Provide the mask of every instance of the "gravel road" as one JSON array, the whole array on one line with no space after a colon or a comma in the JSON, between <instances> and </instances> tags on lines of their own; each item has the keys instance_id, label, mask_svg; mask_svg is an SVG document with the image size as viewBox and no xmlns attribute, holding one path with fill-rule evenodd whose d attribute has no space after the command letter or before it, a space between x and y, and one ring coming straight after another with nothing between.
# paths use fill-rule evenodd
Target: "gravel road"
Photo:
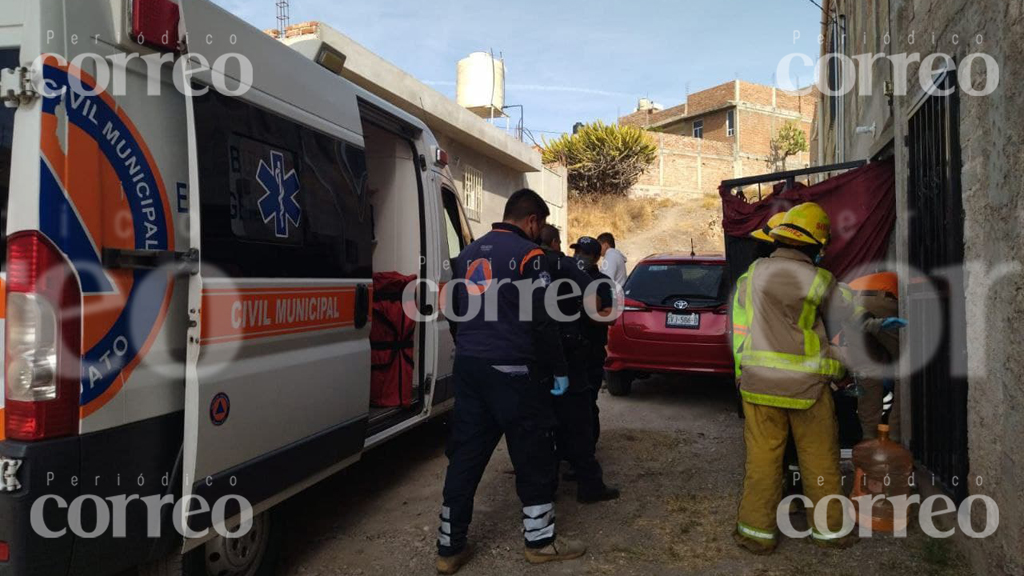
<instances>
[{"instance_id":1,"label":"gravel road","mask_svg":"<svg viewBox=\"0 0 1024 576\"><path fill-rule=\"evenodd\" d=\"M784 540L774 556L755 557L739 549L731 539L743 470L742 422L736 416L730 381L653 378L634 385L633 395L623 398L601 394L603 432L598 449L608 482L623 489L623 497L615 502L583 506L575 502L575 484L560 485L557 507L559 533L585 541L590 547L583 560L533 567L522 558L520 507L514 491L514 478L505 446L500 444L479 487L470 537L476 548L475 556L460 573L467 576L536 574L549 575L829 574L833 575L898 574L902 575L968 574L951 541L931 541L912 528L909 538L873 537L846 551L822 550L807 542ZM446 459L443 453L447 427L439 420L368 453L361 462L286 503L282 512L288 527L280 573L302 575L434 575L435 538Z\"/></svg>"}]
</instances>

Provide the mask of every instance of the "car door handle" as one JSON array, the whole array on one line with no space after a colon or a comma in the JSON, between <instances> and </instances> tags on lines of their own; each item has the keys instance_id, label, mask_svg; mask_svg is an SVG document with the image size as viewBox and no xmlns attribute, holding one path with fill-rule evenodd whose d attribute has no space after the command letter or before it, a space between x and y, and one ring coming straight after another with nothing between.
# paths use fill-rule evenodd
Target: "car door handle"
<instances>
[{"instance_id":1,"label":"car door handle","mask_svg":"<svg viewBox=\"0 0 1024 576\"><path fill-rule=\"evenodd\" d=\"M354 313L354 325L357 330L365 327L368 321L370 308L369 291L367 284L358 284L356 287L356 293Z\"/></svg>"}]
</instances>

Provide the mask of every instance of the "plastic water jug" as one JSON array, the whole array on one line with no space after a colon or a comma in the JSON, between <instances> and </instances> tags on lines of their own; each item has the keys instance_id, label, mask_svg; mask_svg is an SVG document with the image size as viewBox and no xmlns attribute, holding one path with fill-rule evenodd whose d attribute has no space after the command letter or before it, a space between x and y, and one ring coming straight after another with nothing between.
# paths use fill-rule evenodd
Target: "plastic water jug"
<instances>
[{"instance_id":1,"label":"plastic water jug","mask_svg":"<svg viewBox=\"0 0 1024 576\"><path fill-rule=\"evenodd\" d=\"M889 498L896 496L909 496L913 489L913 457L902 445L889 439L889 425L879 424L877 438L866 440L854 446L852 459L855 467L855 482L851 496L854 500L858 514L857 523L870 522L872 531L891 532L904 529L907 522L906 513L901 514L902 518L894 518L894 508ZM861 510L862 503L855 499L860 496L884 496L884 499L876 499L869 509Z\"/></svg>"}]
</instances>

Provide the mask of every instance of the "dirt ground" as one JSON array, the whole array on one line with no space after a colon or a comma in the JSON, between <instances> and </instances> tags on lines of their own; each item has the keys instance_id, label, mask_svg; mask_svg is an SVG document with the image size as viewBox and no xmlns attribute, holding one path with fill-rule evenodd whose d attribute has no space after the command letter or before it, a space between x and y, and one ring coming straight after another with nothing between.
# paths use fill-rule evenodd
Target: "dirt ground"
<instances>
[{"instance_id":1,"label":"dirt ground","mask_svg":"<svg viewBox=\"0 0 1024 576\"><path fill-rule=\"evenodd\" d=\"M731 382L653 378L636 384L632 395L624 398L601 394L603 432L598 449L608 482L623 489L620 501L584 506L575 502L575 484L562 483L557 496L557 527L561 534L585 541L590 546L585 558L567 563L532 566L523 560L520 511L506 448L499 446L479 487L470 535L477 553L461 573L467 576L532 574L645 575L749 574L754 575L830 574L838 576L876 574L924 575L969 574L951 541L930 541L914 528L907 539L873 537L846 551L823 550L805 541L783 540L774 556L755 557L739 549L731 538L743 471L742 421L736 417ZM363 461L286 503L283 513L288 526L281 573L303 575L434 575L435 540L446 461L443 451L448 428L443 421L436 421L366 454Z\"/></svg>"}]
</instances>

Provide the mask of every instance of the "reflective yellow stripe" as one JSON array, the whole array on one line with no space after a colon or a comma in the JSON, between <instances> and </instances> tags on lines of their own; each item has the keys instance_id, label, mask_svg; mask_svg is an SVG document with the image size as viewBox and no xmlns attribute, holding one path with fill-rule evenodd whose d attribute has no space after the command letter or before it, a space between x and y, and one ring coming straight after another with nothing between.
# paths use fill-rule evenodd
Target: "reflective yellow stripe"
<instances>
[{"instance_id":1,"label":"reflective yellow stripe","mask_svg":"<svg viewBox=\"0 0 1024 576\"><path fill-rule=\"evenodd\" d=\"M743 535L751 538L773 542L775 539L775 534L772 532L757 529L741 523L737 523L737 528L738 532Z\"/></svg>"},{"instance_id":2,"label":"reflective yellow stripe","mask_svg":"<svg viewBox=\"0 0 1024 576\"><path fill-rule=\"evenodd\" d=\"M745 351L743 355L743 362L749 366L756 366L805 373L818 374L835 378L840 378L845 375L845 369L839 361L830 358L818 356L809 357L805 356L766 351Z\"/></svg>"},{"instance_id":3,"label":"reflective yellow stripe","mask_svg":"<svg viewBox=\"0 0 1024 576\"><path fill-rule=\"evenodd\" d=\"M808 293L804 300L800 317L798 321L798 327L803 331L804 339L804 355L811 357L821 355L821 345L819 337L813 329L825 290L831 282L832 276L828 271L819 268L812 283Z\"/></svg>"},{"instance_id":4,"label":"reflective yellow stripe","mask_svg":"<svg viewBox=\"0 0 1024 576\"><path fill-rule=\"evenodd\" d=\"M844 536L839 533L827 533L829 534L819 532L816 528L812 528L812 538L819 540L827 541L839 539Z\"/></svg>"},{"instance_id":5,"label":"reflective yellow stripe","mask_svg":"<svg viewBox=\"0 0 1024 576\"><path fill-rule=\"evenodd\" d=\"M749 326L751 318L750 309L751 289L750 291L751 279L754 263L737 281L737 288L734 294L732 316L733 327L732 342L736 378L739 379L741 374L741 360L743 347L749 335ZM740 290L742 290L744 281L746 285L746 300L742 307L739 302Z\"/></svg>"},{"instance_id":6,"label":"reflective yellow stripe","mask_svg":"<svg viewBox=\"0 0 1024 576\"><path fill-rule=\"evenodd\" d=\"M794 398L749 392L749 391L740 389L740 393L744 401L755 404L780 408L806 410L813 406L816 400L810 399L798 399Z\"/></svg>"},{"instance_id":7,"label":"reflective yellow stripe","mask_svg":"<svg viewBox=\"0 0 1024 576\"><path fill-rule=\"evenodd\" d=\"M856 304L855 294L847 285L841 284L838 287L840 295L854 310L854 317L858 318L868 313L867 309Z\"/></svg>"}]
</instances>

